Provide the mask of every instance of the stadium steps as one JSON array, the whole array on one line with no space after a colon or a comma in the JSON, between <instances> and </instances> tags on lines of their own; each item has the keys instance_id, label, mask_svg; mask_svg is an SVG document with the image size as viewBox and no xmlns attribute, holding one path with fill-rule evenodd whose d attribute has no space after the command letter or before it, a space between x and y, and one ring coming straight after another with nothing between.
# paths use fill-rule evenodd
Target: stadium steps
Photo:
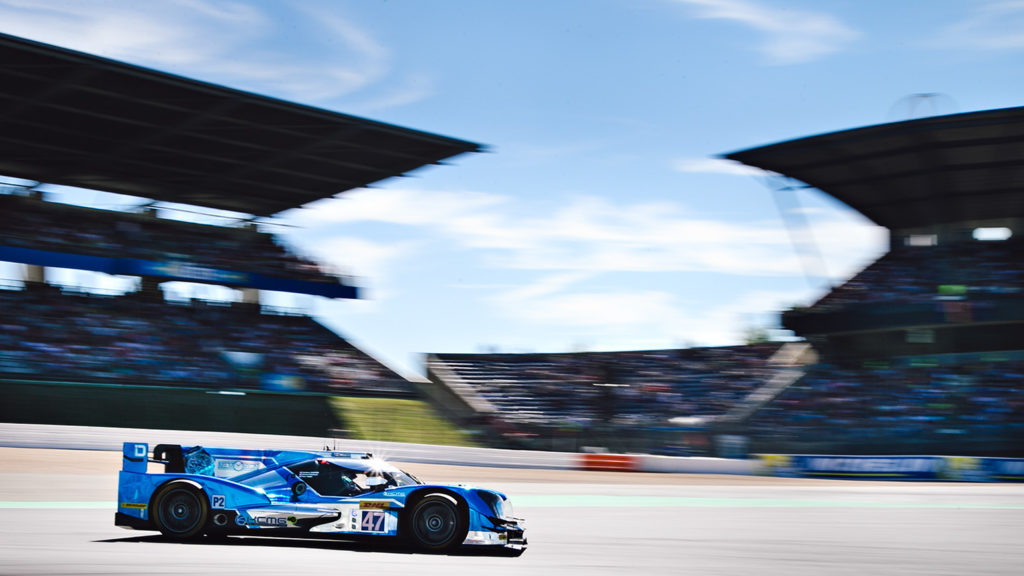
<instances>
[{"instance_id":1,"label":"stadium steps","mask_svg":"<svg viewBox=\"0 0 1024 576\"><path fill-rule=\"evenodd\" d=\"M773 400L787 388L801 379L806 373L804 366L812 364L816 361L817 354L807 342L794 342L785 344L774 354L768 360L769 365L775 366L778 370L765 385L759 387L721 417L721 422L740 422L746 419L762 407Z\"/></svg>"},{"instance_id":2,"label":"stadium steps","mask_svg":"<svg viewBox=\"0 0 1024 576\"><path fill-rule=\"evenodd\" d=\"M435 356L428 354L428 372L432 373L445 386L478 414L489 414L498 412L495 406L488 400L479 394L475 387L464 381L457 371Z\"/></svg>"}]
</instances>

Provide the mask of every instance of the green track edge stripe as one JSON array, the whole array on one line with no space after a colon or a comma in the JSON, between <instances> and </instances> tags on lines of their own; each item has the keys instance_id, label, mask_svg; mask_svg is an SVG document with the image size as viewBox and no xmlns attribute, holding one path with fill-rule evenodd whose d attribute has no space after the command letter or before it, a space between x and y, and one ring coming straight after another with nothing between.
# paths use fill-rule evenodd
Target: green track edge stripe
<instances>
[{"instance_id":1,"label":"green track edge stripe","mask_svg":"<svg viewBox=\"0 0 1024 576\"><path fill-rule=\"evenodd\" d=\"M880 508L903 509L995 509L1024 510L1024 504L996 503L938 502L918 502L810 499L721 497L717 498L677 497L588 495L577 494L573 495L532 495L514 496L511 501L517 509L521 507L583 507L606 508L643 507L668 507L759 508Z\"/></svg>"}]
</instances>

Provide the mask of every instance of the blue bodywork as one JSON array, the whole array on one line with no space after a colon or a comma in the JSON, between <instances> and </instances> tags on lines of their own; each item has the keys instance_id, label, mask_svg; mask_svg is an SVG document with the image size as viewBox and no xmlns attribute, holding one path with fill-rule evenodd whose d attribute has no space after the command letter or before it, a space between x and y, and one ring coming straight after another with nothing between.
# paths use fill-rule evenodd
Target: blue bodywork
<instances>
[{"instance_id":1,"label":"blue bodywork","mask_svg":"<svg viewBox=\"0 0 1024 576\"><path fill-rule=\"evenodd\" d=\"M123 447L123 467L119 474L117 525L135 529L164 530L153 514L169 482L198 494L204 508L202 533L335 537L409 537L411 509L428 496L449 501L458 508L460 545L494 546L522 553L527 544L521 521L511 516L511 505L504 493L463 485L426 485L393 466L364 453L325 451L283 451L158 445L150 456L147 443L124 443ZM151 462L164 464L164 473L149 473Z\"/></svg>"}]
</instances>

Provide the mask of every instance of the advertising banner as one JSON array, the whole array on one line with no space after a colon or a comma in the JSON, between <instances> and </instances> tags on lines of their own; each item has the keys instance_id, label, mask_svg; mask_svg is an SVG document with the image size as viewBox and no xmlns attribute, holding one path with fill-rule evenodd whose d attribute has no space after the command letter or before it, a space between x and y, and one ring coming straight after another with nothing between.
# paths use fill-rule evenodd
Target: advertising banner
<instances>
[{"instance_id":1,"label":"advertising banner","mask_svg":"<svg viewBox=\"0 0 1024 576\"><path fill-rule=\"evenodd\" d=\"M948 480L959 481L988 482L1024 482L1024 459L1018 458L989 458L967 457L946 457L946 466L943 472L943 478Z\"/></svg>"},{"instance_id":2,"label":"advertising banner","mask_svg":"<svg viewBox=\"0 0 1024 576\"><path fill-rule=\"evenodd\" d=\"M944 456L861 456L762 454L757 456L760 466L760 474L785 477L832 478L886 480L911 480L993 482L1024 482L1024 458L995 458Z\"/></svg>"},{"instance_id":3,"label":"advertising banner","mask_svg":"<svg viewBox=\"0 0 1024 576\"><path fill-rule=\"evenodd\" d=\"M942 457L926 456L843 456L821 455L759 455L765 474L777 476L831 478L854 478L892 480L935 480L943 466Z\"/></svg>"}]
</instances>

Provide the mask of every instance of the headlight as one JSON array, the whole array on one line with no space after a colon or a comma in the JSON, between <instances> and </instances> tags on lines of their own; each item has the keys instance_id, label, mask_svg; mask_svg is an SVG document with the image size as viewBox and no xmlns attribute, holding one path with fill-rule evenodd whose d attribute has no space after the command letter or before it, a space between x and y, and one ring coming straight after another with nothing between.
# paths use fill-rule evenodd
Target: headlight
<instances>
[{"instance_id":1,"label":"headlight","mask_svg":"<svg viewBox=\"0 0 1024 576\"><path fill-rule=\"evenodd\" d=\"M510 499L505 499L502 503L503 513L502 517L507 518L514 518L515 516L512 504Z\"/></svg>"},{"instance_id":2,"label":"headlight","mask_svg":"<svg viewBox=\"0 0 1024 576\"><path fill-rule=\"evenodd\" d=\"M511 505L500 496L492 492L477 489L476 493L482 501L486 504L496 518L505 518L510 516L511 512Z\"/></svg>"}]
</instances>

